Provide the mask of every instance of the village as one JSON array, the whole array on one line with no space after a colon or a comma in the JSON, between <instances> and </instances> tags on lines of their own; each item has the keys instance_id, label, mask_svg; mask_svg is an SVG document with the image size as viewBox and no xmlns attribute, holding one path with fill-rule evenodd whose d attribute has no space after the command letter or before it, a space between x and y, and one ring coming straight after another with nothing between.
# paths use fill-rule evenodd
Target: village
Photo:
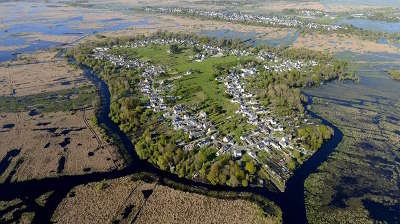
<instances>
[{"instance_id":1,"label":"village","mask_svg":"<svg viewBox=\"0 0 400 224\"><path fill-rule=\"evenodd\" d=\"M303 29L316 30L336 31L342 29L346 29L346 27L338 25L321 24L306 20L294 17L284 16L279 16L275 15L273 16L248 14L237 12L222 11L202 10L203 9L185 8L174 7L168 8L167 7L161 8L147 7L143 9L147 12L168 14L196 16L199 17L226 21L242 23L257 24L268 26L295 28ZM306 15L314 15L314 13L309 13L305 12Z\"/></svg>"},{"instance_id":2,"label":"village","mask_svg":"<svg viewBox=\"0 0 400 224\"><path fill-rule=\"evenodd\" d=\"M217 149L217 157L226 154L231 154L234 159L239 160L246 153L272 176L280 181L285 182L290 176L292 171L288 167L288 162L294 158L292 151L296 150L304 154L310 154L298 143L302 141L286 131L270 110L265 108L257 101L256 96L247 89L245 82L246 78L257 75L258 71L256 67L245 65L240 68L232 68L228 75L217 77L217 81L225 86L225 92L232 97L231 102L240 105L236 113L248 119L247 123L255 127L253 131L240 136L240 141L235 142L234 137L227 135L221 135L216 126L208 118L208 114L203 111L180 104L166 103L176 99L181 96L166 96L167 90L172 88L172 81L191 74L191 71L165 79L158 78L166 72L166 68L136 59L129 59L122 55L114 55L111 48L100 47L93 49L93 58L101 60L106 60L117 66L133 69L141 68L141 78L138 86L142 94L149 99L147 107L155 112L161 112L163 120L169 122L175 130L182 130L189 136L189 142L178 142L177 145L187 151L211 146ZM150 46L151 44L164 45L179 44L183 46L195 46L202 50L196 56L191 59L199 63L209 57L232 55L252 55L246 50L227 49L210 45L204 45L190 39L186 40L173 38L167 39L153 38L128 43L123 45L114 46L113 48L141 48ZM266 70L273 70L277 72L301 69L306 66L315 66L318 62L283 59L270 52L261 51L256 55L259 61L269 64L262 67ZM261 151L270 155L268 159L260 159L258 155ZM288 128L297 128L293 126Z\"/></svg>"}]
</instances>

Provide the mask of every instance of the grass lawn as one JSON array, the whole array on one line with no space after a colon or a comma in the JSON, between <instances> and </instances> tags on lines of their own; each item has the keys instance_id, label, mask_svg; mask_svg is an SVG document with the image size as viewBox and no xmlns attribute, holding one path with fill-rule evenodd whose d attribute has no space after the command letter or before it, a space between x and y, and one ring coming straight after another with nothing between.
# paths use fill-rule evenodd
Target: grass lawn
<instances>
[{"instance_id":1,"label":"grass lawn","mask_svg":"<svg viewBox=\"0 0 400 224\"><path fill-rule=\"evenodd\" d=\"M216 57L211 57L199 63L190 59L194 54L191 49L183 49L179 54L170 54L168 51L168 46L153 46L144 48L130 49L120 49L119 52L129 55L135 56L144 60L148 60L155 64L166 65L168 72L167 76L172 76L185 74L189 70L193 71L191 75L186 76L174 81L174 87L169 94L183 97L178 103L182 103L188 105L201 105L202 109L209 112L213 105L222 108L221 112L209 114L209 119L215 123L217 128L224 134L228 134L232 135L237 139L245 132L253 129L252 125L248 125L245 119L241 116L236 114L239 105L231 102L229 98L225 93L225 86L215 81L215 66L225 64L234 64L242 60L250 59L250 57L238 57L234 56Z\"/></svg>"}]
</instances>

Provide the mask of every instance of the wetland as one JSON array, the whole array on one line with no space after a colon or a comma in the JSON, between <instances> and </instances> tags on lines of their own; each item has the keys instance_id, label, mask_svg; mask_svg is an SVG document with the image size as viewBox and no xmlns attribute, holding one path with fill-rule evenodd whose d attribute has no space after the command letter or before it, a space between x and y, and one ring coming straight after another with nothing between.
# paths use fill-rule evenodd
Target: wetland
<instances>
[{"instance_id":1,"label":"wetland","mask_svg":"<svg viewBox=\"0 0 400 224\"><path fill-rule=\"evenodd\" d=\"M400 168L400 82L396 81L400 60L398 45L383 37L377 41L366 40L350 35L303 34L294 29L260 27L170 16L151 16L138 14L129 8L142 4L137 2L114 1L113 6L101 0L94 4L82 2L64 4L58 1L6 2L0 4L0 56L0 79L0 210L1 222L51 222L73 223L114 222L135 222L142 223L178 220L184 223L221 222L276 223L333 223L337 222L368 223L399 223ZM293 174L287 181L285 191L281 192L270 186L233 187L208 184L179 177L156 168L152 164L137 158L130 136L123 132L109 117L111 98L109 86L88 69L74 67L62 57L64 50L56 49L42 52L35 56L22 54L54 47L67 48L86 40L101 40L107 37L153 33L159 29L189 30L203 36L229 39L235 38L254 46L267 44L268 46L306 48L333 53L335 58L352 61L351 69L359 78L359 82L341 81L322 82L320 86L300 90L308 98L305 107L307 114L333 130L333 137L301 165L297 166ZM335 2L309 3L271 2L269 7L258 2L258 11L272 10L279 11L287 7L339 11L347 10ZM337 21L367 30L399 34L398 23L363 19ZM376 6L375 1L352 2L350 7L357 11ZM252 2L229 5L230 7L252 13ZM208 8L201 2L187 1L185 4ZM397 1L383 1L382 5L396 7ZM162 205L166 212L154 213ZM149 0L147 4L156 5L160 4ZM168 1L167 5L174 5L177 1Z\"/></svg>"}]
</instances>

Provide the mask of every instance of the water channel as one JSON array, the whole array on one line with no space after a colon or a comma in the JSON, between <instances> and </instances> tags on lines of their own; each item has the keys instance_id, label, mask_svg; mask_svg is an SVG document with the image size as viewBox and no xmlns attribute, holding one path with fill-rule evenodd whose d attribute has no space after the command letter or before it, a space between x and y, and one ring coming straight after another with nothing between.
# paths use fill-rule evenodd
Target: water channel
<instances>
[{"instance_id":1,"label":"water channel","mask_svg":"<svg viewBox=\"0 0 400 224\"><path fill-rule=\"evenodd\" d=\"M326 125L330 126L334 131L334 135L331 140L323 144L322 148L318 151L300 167L296 170L293 176L288 180L286 189L284 193L259 187L235 188L223 186L215 186L182 178L156 168L144 161L139 160L130 139L112 122L108 116L110 105L110 95L107 85L89 70L85 68L85 75L97 86L100 91L102 105L99 115L99 121L115 134L122 143L121 153L130 164L124 169L107 172L99 172L74 176L66 176L46 178L39 180L32 180L15 183L5 183L0 185L0 199L5 200L20 198L27 204L35 209L36 213L34 223L48 223L53 213L61 201L74 186L109 179L119 178L137 172L150 172L161 178L167 178L182 184L218 191L250 192L261 195L274 202L282 209L284 223L307 223L304 199L304 182L310 174L314 173L321 164L326 161L331 153L342 140L343 134L337 127L317 114L309 111L310 115L321 120ZM399 84L395 84L390 80L375 79L371 77L362 75L360 84L366 86L364 94L368 94L368 88L374 88L380 91L387 91L395 98L398 94ZM245 39L253 39L256 34L240 34L230 31L203 32L202 34L220 37L239 37ZM41 41L37 43L33 42L27 47L17 51L26 53L58 45L57 43ZM0 39L5 40L6 45L21 45L26 43L24 39L9 34L5 32L0 35ZM305 92L310 95L323 94L324 91L335 91L340 88L339 84L329 84L324 87ZM35 198L49 191L55 191L43 208L35 204ZM134 24L128 23L117 27L98 30L89 29L78 31L86 34L91 34L111 29L123 29ZM15 51L1 51L0 56L0 61L6 61L15 58ZM54 34L64 34L68 33L65 27L60 26L47 32L44 27L43 33ZM280 40L276 43L289 43L299 34L289 34L284 40ZM10 26L9 31L17 33L29 28ZM80 21L79 17L69 22ZM135 25L146 25L145 21ZM72 29L71 33L78 32ZM382 53L381 57L386 57Z\"/></svg>"}]
</instances>

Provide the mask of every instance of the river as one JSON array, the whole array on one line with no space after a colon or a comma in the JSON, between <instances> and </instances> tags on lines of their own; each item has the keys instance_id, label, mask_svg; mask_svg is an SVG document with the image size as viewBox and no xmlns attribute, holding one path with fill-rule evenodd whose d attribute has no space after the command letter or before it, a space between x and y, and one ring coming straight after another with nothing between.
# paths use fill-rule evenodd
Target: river
<instances>
[{"instance_id":1,"label":"river","mask_svg":"<svg viewBox=\"0 0 400 224\"><path fill-rule=\"evenodd\" d=\"M239 192L248 192L261 195L277 204L282 210L284 223L306 223L306 216L304 204L304 181L310 173L315 171L318 166L325 160L340 141L342 134L337 128L327 121L315 114L311 113L311 115L322 120L324 124L328 125L334 129L334 137L323 145L321 149L302 165L289 180L285 192L280 192L276 190L271 191L266 188L256 187L242 187L234 188L226 186L216 186L183 178L180 178L176 175L158 169L147 162L139 159L130 140L111 120L108 115L110 108L110 94L106 83L100 79L88 69L84 68L84 74L97 86L100 91L101 107L98 116L99 122L103 124L116 135L123 147L120 147L121 153L128 162L128 164L124 169L107 172L99 172L88 174L73 176L66 176L47 178L14 183L5 183L0 186L0 199L5 200L9 200L15 198L21 198L26 203L36 209L36 214L34 218L34 223L46 223L50 221L53 213L61 201L68 193L75 186L108 179L113 179L139 172L146 172L154 174L161 179L166 178L175 182L195 187L200 187L204 189L224 192L228 191ZM44 207L37 206L34 199L43 194L50 191L54 191Z\"/></svg>"},{"instance_id":2,"label":"river","mask_svg":"<svg viewBox=\"0 0 400 224\"><path fill-rule=\"evenodd\" d=\"M135 171L142 171L154 173L161 178L165 177L179 183L186 184L192 186L199 186L207 188L210 190L242 192L250 192L261 195L274 202L282 209L284 223L306 223L306 212L304 202L304 182L311 173L315 172L322 162L326 160L331 152L334 150L341 140L343 135L340 130L327 120L310 111L309 114L313 117L321 120L322 123L330 127L335 131L332 139L324 143L320 150L319 150L295 171L292 177L288 180L285 192L271 191L266 188L253 187L243 188L235 188L209 185L209 184L192 181L184 178L180 178L173 174L159 170L149 163L139 159L129 138L113 123L109 117L110 95L106 83L95 75L89 70L85 68L85 74L92 82L96 84L101 91L101 97L102 105L100 115L98 118L100 122L104 124L117 135L123 144L125 152L120 153L124 155L129 155L130 158L125 158L131 161L131 165Z\"/></svg>"},{"instance_id":3,"label":"river","mask_svg":"<svg viewBox=\"0 0 400 224\"><path fill-rule=\"evenodd\" d=\"M129 163L124 169L107 172L97 172L83 175L54 177L14 183L5 183L0 185L0 199L5 200L20 198L28 205L35 209L36 213L34 223L45 223L49 222L57 206L74 186L100 181L104 179L113 179L139 172L150 172L161 178L167 178L179 183L216 191L222 191L249 192L261 195L277 204L282 210L284 223L307 223L304 183L311 174L316 173L321 164L325 162L343 139L343 132L331 122L325 119L319 114L309 111L310 115L321 120L326 125L330 126L334 131L334 135L331 140L323 144L322 148L318 151L300 167L295 171L293 176L288 180L285 192L280 192L257 187L237 188L222 186L215 186L182 178L156 168L147 162L139 160L135 152L134 147L128 137L119 130L118 126L114 124L108 116L110 105L110 95L107 85L89 70L85 68L85 75L100 89L101 107L98 120L114 133L123 145L120 149L122 154ZM372 69L379 71L379 77L362 74L359 88L353 83L347 90L361 89L357 94L369 95L369 90L373 89L385 96L390 96L390 103L398 103L400 85L392 81L382 74L384 69L395 67L396 60L392 63ZM23 31L29 32L34 31L24 27L10 26L1 30L0 39L5 41L5 46L19 45L24 47L17 51L26 53L54 46L60 46L60 43L49 41L31 41L22 36L14 35ZM93 34L97 32L122 29L132 25L145 26L148 21L143 21L137 24L127 23L121 23L121 26L86 29L73 29L67 32L72 27L68 25L57 25L57 23L64 24L79 23L83 18L78 17L68 20L58 20L53 25L59 28L47 29L47 23L37 28L45 34L58 35L67 35L78 32L83 32L79 35ZM325 92L338 93L336 98L340 101L344 83L331 83L321 88L303 91L309 96L310 104L313 96L324 96ZM378 56L383 61L399 57L399 55L391 55L381 54L377 55L357 55L364 60L375 60ZM38 206L35 202L36 198L49 191L54 191L44 207ZM0 51L0 62L16 58L15 50ZM288 37L282 40L272 40L271 44L291 43L299 34L288 34ZM226 35L234 37L238 34L229 30L224 32L202 33L208 35L222 36ZM242 39L253 38L256 34L239 34ZM377 97L377 104L384 103ZM354 101L361 97L354 96ZM105 20L102 22L107 23L112 21ZM353 53L351 57L357 57ZM370 66L366 69L371 70ZM42 10L39 8L36 12Z\"/></svg>"}]
</instances>

